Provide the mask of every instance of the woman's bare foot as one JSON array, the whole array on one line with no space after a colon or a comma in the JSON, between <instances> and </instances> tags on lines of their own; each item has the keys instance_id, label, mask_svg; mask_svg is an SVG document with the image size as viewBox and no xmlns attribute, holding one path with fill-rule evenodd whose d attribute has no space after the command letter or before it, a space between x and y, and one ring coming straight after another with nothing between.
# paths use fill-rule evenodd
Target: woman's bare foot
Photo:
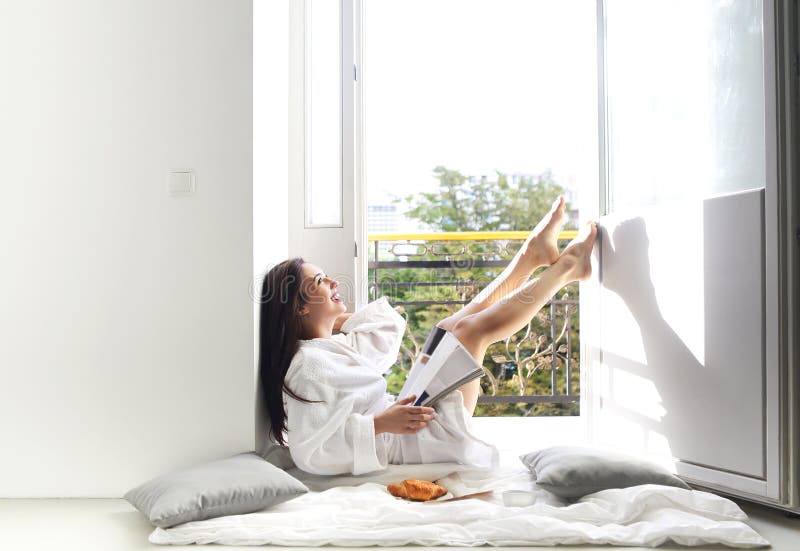
<instances>
[{"instance_id":1,"label":"woman's bare foot","mask_svg":"<svg viewBox=\"0 0 800 551\"><path fill-rule=\"evenodd\" d=\"M591 275L591 266L590 257L596 239L597 229L595 222L587 222L581 230L576 238L571 241L559 258L556 264L565 270L565 274L570 281L583 281L588 279Z\"/></svg>"},{"instance_id":2,"label":"woman's bare foot","mask_svg":"<svg viewBox=\"0 0 800 551\"><path fill-rule=\"evenodd\" d=\"M559 252L557 244L558 236L563 225L565 213L565 201L563 196L559 196L553 203L551 209L542 219L533 230L522 246L522 258L536 267L554 264L559 258Z\"/></svg>"}]
</instances>

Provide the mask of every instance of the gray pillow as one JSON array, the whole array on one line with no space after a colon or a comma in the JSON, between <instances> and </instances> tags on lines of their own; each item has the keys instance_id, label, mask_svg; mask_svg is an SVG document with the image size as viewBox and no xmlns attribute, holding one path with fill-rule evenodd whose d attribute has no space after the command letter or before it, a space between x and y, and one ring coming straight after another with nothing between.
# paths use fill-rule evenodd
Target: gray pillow
<instances>
[{"instance_id":1,"label":"gray pillow","mask_svg":"<svg viewBox=\"0 0 800 551\"><path fill-rule=\"evenodd\" d=\"M257 511L291 499L308 491L307 487L289 474L266 461L253 452L249 452L199 465L158 477L127 492L123 497L147 517L154 526L166 528L185 522Z\"/></svg>"},{"instance_id":2,"label":"gray pillow","mask_svg":"<svg viewBox=\"0 0 800 551\"><path fill-rule=\"evenodd\" d=\"M679 478L658 466L626 455L590 448L558 446L542 449L519 457L535 476L537 485L564 499L573 500L598 491L614 488L624 488L637 485L648 484L664 485L690 489L688 485Z\"/></svg>"}]
</instances>

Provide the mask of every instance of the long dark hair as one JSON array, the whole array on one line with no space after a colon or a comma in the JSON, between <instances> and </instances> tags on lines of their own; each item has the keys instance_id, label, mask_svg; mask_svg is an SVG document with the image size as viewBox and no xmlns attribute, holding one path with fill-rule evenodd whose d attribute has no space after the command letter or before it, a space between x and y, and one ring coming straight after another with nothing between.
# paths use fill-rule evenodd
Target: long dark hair
<instances>
[{"instance_id":1,"label":"long dark hair","mask_svg":"<svg viewBox=\"0 0 800 551\"><path fill-rule=\"evenodd\" d=\"M260 298L259 359L259 369L263 394L270 421L270 434L273 440L281 445L286 445L284 434L287 418L283 402L283 390L293 398L306 403L313 402L296 395L285 383L285 377L292 359L298 349L302 329L301 320L297 311L303 300L301 290L303 258L297 257L285 261L273 267L264 277Z\"/></svg>"}]
</instances>

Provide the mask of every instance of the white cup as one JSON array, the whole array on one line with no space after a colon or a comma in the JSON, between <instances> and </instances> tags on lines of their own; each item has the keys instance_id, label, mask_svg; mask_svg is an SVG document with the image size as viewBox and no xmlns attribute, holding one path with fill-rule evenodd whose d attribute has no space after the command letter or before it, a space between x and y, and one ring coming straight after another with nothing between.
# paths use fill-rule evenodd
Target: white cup
<instances>
[{"instance_id":1,"label":"white cup","mask_svg":"<svg viewBox=\"0 0 800 551\"><path fill-rule=\"evenodd\" d=\"M504 505L508 507L522 507L532 505L535 501L535 494L532 492L520 490L509 490L502 493Z\"/></svg>"}]
</instances>

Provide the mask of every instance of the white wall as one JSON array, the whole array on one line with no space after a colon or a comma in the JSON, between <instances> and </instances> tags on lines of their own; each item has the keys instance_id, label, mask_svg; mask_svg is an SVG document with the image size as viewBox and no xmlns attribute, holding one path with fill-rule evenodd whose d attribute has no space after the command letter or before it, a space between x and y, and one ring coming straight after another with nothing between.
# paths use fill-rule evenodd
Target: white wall
<instances>
[{"instance_id":1,"label":"white wall","mask_svg":"<svg viewBox=\"0 0 800 551\"><path fill-rule=\"evenodd\" d=\"M274 265L286 259L288 254L288 50L289 0L255 0L253 6L253 85L254 147L253 172L254 298L259 295L264 274ZM256 449L263 449L268 429L264 417L263 403L259 399L256 411ZM254 301L254 316L257 338L259 318L259 302ZM257 366L259 346L256 337L253 350Z\"/></svg>"},{"instance_id":2,"label":"white wall","mask_svg":"<svg viewBox=\"0 0 800 551\"><path fill-rule=\"evenodd\" d=\"M252 274L252 5L244 0L3 0L0 4L0 288L0 443L0 496L119 496L132 486L169 469L253 448L253 317L249 290ZM196 195L183 198L168 197L164 179L169 168L192 168L197 174Z\"/></svg>"}]
</instances>

